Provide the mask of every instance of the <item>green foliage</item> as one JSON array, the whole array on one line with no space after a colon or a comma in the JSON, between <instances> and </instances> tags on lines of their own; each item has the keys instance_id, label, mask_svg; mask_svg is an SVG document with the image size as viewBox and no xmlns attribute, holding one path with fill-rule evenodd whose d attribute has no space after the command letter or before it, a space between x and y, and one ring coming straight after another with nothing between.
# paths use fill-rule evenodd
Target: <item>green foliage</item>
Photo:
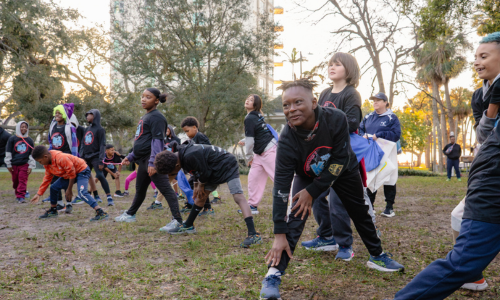
<instances>
[{"instance_id":1,"label":"green foliage","mask_svg":"<svg viewBox=\"0 0 500 300\"><path fill-rule=\"evenodd\" d=\"M401 146L404 151L410 151L414 153L419 153L423 152L426 146L427 137L428 137L431 130L430 124L426 121L425 115L422 111L412 110L409 106L402 111L397 111L395 112L401 124L402 134L401 136L404 141Z\"/></svg>"},{"instance_id":2,"label":"green foliage","mask_svg":"<svg viewBox=\"0 0 500 300\"><path fill-rule=\"evenodd\" d=\"M209 136L213 143L223 145L240 138L243 128L243 119L246 113L242 105L249 94L254 93L261 94L267 100L263 92L258 90L256 74L266 72L272 58L274 34L272 30L273 26L264 16L258 16L257 20L251 20L249 0L208 0L195 2L180 0L152 0L147 2L153 9L144 6L144 0L133 0L127 2L123 13L115 13L112 20L116 25L112 33L114 44L112 59L117 81L112 84L119 98L137 96L147 87L154 86L170 94L167 105L160 105L159 109L165 113L169 122L178 126L183 118L189 115L195 116L200 122L200 130ZM256 30L248 23L258 21L260 25ZM137 105L140 97L136 97Z\"/></svg>"},{"instance_id":3,"label":"green foliage","mask_svg":"<svg viewBox=\"0 0 500 300\"><path fill-rule=\"evenodd\" d=\"M476 6L481 11L473 16L473 26L477 28L477 34L482 36L491 33L500 31L500 0L484 0Z\"/></svg>"},{"instance_id":4,"label":"green foliage","mask_svg":"<svg viewBox=\"0 0 500 300\"><path fill-rule=\"evenodd\" d=\"M361 108L363 117L367 115L373 111L374 110L373 107L372 102L367 99L365 99L363 103Z\"/></svg>"},{"instance_id":5,"label":"green foliage","mask_svg":"<svg viewBox=\"0 0 500 300\"><path fill-rule=\"evenodd\" d=\"M398 175L401 176L414 176L429 177L440 176L436 173L435 173L428 171L424 171L412 169L399 169L398 171Z\"/></svg>"}]
</instances>

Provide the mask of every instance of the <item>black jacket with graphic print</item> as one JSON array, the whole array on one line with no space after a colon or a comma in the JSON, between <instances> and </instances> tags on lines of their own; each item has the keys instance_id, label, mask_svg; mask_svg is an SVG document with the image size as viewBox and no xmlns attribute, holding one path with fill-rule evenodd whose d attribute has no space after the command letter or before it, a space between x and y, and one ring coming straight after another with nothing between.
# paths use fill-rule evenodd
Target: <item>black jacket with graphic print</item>
<instances>
[{"instance_id":1,"label":"black jacket with graphic print","mask_svg":"<svg viewBox=\"0 0 500 300\"><path fill-rule=\"evenodd\" d=\"M225 183L235 178L239 178L239 168L238 163L234 155L219 147L211 145L196 144L192 142L187 143L179 146L178 151L182 169L194 176L194 179L206 184L220 184Z\"/></svg>"},{"instance_id":2,"label":"black jacket with graphic print","mask_svg":"<svg viewBox=\"0 0 500 300\"><path fill-rule=\"evenodd\" d=\"M358 91L352 86L348 85L339 93L331 94L333 87L328 88L322 91L318 100L318 104L323 107L331 107L336 108L340 110L346 114L349 126L349 133L355 132L358 128L362 119L361 102L361 97Z\"/></svg>"},{"instance_id":3,"label":"black jacket with graphic print","mask_svg":"<svg viewBox=\"0 0 500 300\"><path fill-rule=\"evenodd\" d=\"M99 165L103 165L103 160L105 156L106 138L106 133L105 129L101 125L101 115L98 109L90 109L85 115L93 114L94 118L93 122L87 127L81 142L80 157L84 159L90 159L98 157L99 159Z\"/></svg>"},{"instance_id":4,"label":"black jacket with graphic print","mask_svg":"<svg viewBox=\"0 0 500 300\"><path fill-rule=\"evenodd\" d=\"M350 146L349 127L345 114L337 108L323 108L319 106L315 111L317 123L317 128L309 142L305 140L306 135L303 130L292 128L289 122L284 128L279 139L277 151L273 195L273 217L275 234L288 233L288 228L285 220L289 193L294 175L313 179L312 183L306 189L313 199L317 198L325 191L332 186L334 182L344 171L357 172L358 164L355 154Z\"/></svg>"}]
</instances>

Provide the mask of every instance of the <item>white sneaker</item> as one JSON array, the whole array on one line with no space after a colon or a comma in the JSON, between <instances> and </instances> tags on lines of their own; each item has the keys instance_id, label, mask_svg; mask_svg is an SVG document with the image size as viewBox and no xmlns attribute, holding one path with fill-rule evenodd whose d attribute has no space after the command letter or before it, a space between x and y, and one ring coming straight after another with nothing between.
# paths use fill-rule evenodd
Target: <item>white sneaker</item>
<instances>
[{"instance_id":1,"label":"white sneaker","mask_svg":"<svg viewBox=\"0 0 500 300\"><path fill-rule=\"evenodd\" d=\"M134 216L132 216L127 214L127 212L124 212L123 214L115 218L115 221L118 222L127 222L127 223L131 222L135 222L136 220L135 214Z\"/></svg>"},{"instance_id":2,"label":"white sneaker","mask_svg":"<svg viewBox=\"0 0 500 300\"><path fill-rule=\"evenodd\" d=\"M466 283L461 286L462 289L466 289L474 291L483 291L487 289L488 287L488 285L484 278L481 279L481 280L474 282Z\"/></svg>"},{"instance_id":3,"label":"white sneaker","mask_svg":"<svg viewBox=\"0 0 500 300\"><path fill-rule=\"evenodd\" d=\"M172 229L177 227L181 225L176 219L173 219L172 221L163 227L158 230L165 232L169 232Z\"/></svg>"}]
</instances>

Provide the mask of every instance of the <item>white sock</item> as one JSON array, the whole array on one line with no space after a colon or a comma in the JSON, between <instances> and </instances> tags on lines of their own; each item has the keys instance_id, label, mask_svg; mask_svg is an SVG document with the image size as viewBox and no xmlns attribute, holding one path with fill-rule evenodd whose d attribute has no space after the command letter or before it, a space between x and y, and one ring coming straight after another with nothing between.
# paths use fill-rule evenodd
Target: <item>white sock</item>
<instances>
[{"instance_id":1,"label":"white sock","mask_svg":"<svg viewBox=\"0 0 500 300\"><path fill-rule=\"evenodd\" d=\"M62 200L58 200L60 201L57 201L57 205L58 204L62 206L65 206L64 202Z\"/></svg>"},{"instance_id":2,"label":"white sock","mask_svg":"<svg viewBox=\"0 0 500 300\"><path fill-rule=\"evenodd\" d=\"M324 238L328 240L334 239L333 238L333 234L332 236L326 237Z\"/></svg>"},{"instance_id":3,"label":"white sock","mask_svg":"<svg viewBox=\"0 0 500 300\"><path fill-rule=\"evenodd\" d=\"M272 275L281 276L281 272L276 268L274 267L270 267L268 270L268 271L265 277L267 277Z\"/></svg>"},{"instance_id":4,"label":"white sock","mask_svg":"<svg viewBox=\"0 0 500 300\"><path fill-rule=\"evenodd\" d=\"M128 192L128 190L123 191L126 192Z\"/></svg>"},{"instance_id":5,"label":"white sock","mask_svg":"<svg viewBox=\"0 0 500 300\"><path fill-rule=\"evenodd\" d=\"M157 200L155 200L156 205L157 204L161 204L161 202Z\"/></svg>"}]
</instances>

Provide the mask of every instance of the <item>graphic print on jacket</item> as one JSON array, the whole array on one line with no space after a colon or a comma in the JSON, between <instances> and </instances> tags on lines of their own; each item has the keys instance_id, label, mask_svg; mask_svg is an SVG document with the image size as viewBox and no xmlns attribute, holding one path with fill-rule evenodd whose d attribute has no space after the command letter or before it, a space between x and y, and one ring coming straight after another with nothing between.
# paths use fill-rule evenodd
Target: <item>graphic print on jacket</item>
<instances>
[{"instance_id":1,"label":"graphic print on jacket","mask_svg":"<svg viewBox=\"0 0 500 300\"><path fill-rule=\"evenodd\" d=\"M309 154L304 165L304 173L310 177L315 177L319 176L328 162L328 161L331 156L331 151L332 147L324 146L316 148L313 152Z\"/></svg>"},{"instance_id":2,"label":"graphic print on jacket","mask_svg":"<svg viewBox=\"0 0 500 300\"><path fill-rule=\"evenodd\" d=\"M28 149L26 143L22 140L20 141L19 141L15 144L14 149L18 154L22 154L26 153Z\"/></svg>"},{"instance_id":3,"label":"graphic print on jacket","mask_svg":"<svg viewBox=\"0 0 500 300\"><path fill-rule=\"evenodd\" d=\"M84 140L84 144L86 145L90 145L92 144L94 140L94 136L92 132L90 131L88 131L85 136Z\"/></svg>"},{"instance_id":4,"label":"graphic print on jacket","mask_svg":"<svg viewBox=\"0 0 500 300\"><path fill-rule=\"evenodd\" d=\"M141 119L138 124L137 127L135 135L135 140L136 140L142 135L143 131L143 120Z\"/></svg>"},{"instance_id":5,"label":"graphic print on jacket","mask_svg":"<svg viewBox=\"0 0 500 300\"><path fill-rule=\"evenodd\" d=\"M55 148L53 149L59 150L62 146L64 143L64 138L59 132L55 132L51 137L53 147Z\"/></svg>"}]
</instances>

